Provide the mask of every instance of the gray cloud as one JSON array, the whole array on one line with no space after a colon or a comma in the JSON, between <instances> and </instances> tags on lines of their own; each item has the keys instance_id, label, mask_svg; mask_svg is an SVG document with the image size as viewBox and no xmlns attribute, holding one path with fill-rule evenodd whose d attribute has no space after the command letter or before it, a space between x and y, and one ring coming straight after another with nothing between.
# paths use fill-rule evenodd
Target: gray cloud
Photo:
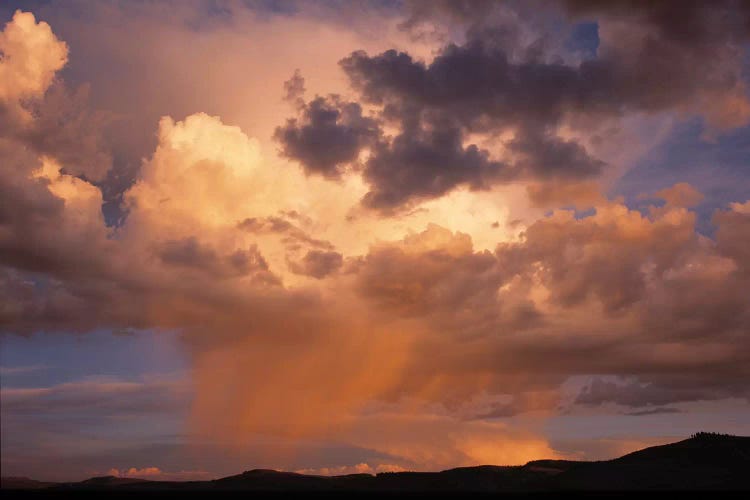
<instances>
[{"instance_id":1,"label":"gray cloud","mask_svg":"<svg viewBox=\"0 0 750 500\"><path fill-rule=\"evenodd\" d=\"M289 261L290 268L294 273L313 277L320 280L341 268L343 264L343 255L334 251L309 250L300 261Z\"/></svg>"},{"instance_id":2,"label":"gray cloud","mask_svg":"<svg viewBox=\"0 0 750 500\"><path fill-rule=\"evenodd\" d=\"M43 95L23 100L20 106L34 118L30 120L22 119L18 114L13 112L12 104L0 101L0 134L4 139L18 141L37 154L53 157L59 162L66 173L78 176L82 176L91 181L102 181L112 166L112 155L105 137L105 131L112 121L112 117L107 113L90 109L88 101L89 85L82 85L72 92L62 80L55 80Z\"/></svg>"},{"instance_id":3,"label":"gray cloud","mask_svg":"<svg viewBox=\"0 0 750 500\"><path fill-rule=\"evenodd\" d=\"M689 386L670 383L662 385L658 383L643 383L637 380L633 380L621 383L595 378L580 392L575 401L577 404L594 406L609 402L633 408L647 408L646 410L628 413L630 415L645 415L657 413L675 413L674 409L654 408L647 407L659 407L669 404L690 401L713 400L736 396L750 396L747 386L738 394L729 387L723 389L716 387L702 387L698 385Z\"/></svg>"},{"instance_id":4,"label":"gray cloud","mask_svg":"<svg viewBox=\"0 0 750 500\"><path fill-rule=\"evenodd\" d=\"M682 411L677 408L669 407L659 407L657 408L627 412L623 415L632 416L645 416L665 414L670 414L681 413Z\"/></svg>"},{"instance_id":5,"label":"gray cloud","mask_svg":"<svg viewBox=\"0 0 750 500\"><path fill-rule=\"evenodd\" d=\"M209 273L214 276L231 278L253 274L258 278L265 280L271 283L279 282L278 278L269 271L269 266L257 247L253 245L246 250L238 250L228 255L221 256L213 249L200 243L196 237L190 237L177 240L170 240L162 243L158 251L159 257L165 264L190 269L200 270Z\"/></svg>"},{"instance_id":6,"label":"gray cloud","mask_svg":"<svg viewBox=\"0 0 750 500\"><path fill-rule=\"evenodd\" d=\"M284 100L296 104L300 106L304 106L305 80L298 68L291 78L284 83L284 89L285 91Z\"/></svg>"},{"instance_id":7,"label":"gray cloud","mask_svg":"<svg viewBox=\"0 0 750 500\"><path fill-rule=\"evenodd\" d=\"M396 136L379 141L363 169L371 190L363 200L366 206L387 212L423 199L438 197L463 184L475 190L520 178L581 180L599 175L607 163L590 155L583 143L558 137L558 128L564 123L590 130L592 124L638 112L687 111L704 116L710 128L725 129L745 124L750 116L730 103L747 102L740 67L749 10L730 0L714 7L704 2L692 2L684 8L668 2L656 2L652 5L618 2L599 8L594 2L563 2L571 16L592 16L600 22L606 38L597 57L572 64L548 51L543 35L521 51L522 36L512 33L510 18L526 12L522 7L483 2L470 8L464 3L409 2L404 29L411 29L428 19L464 28L468 40L463 44L448 43L430 63L419 62L407 53L391 50L372 56L358 50L339 62L364 102L379 107L383 121L399 128ZM349 128L337 125L338 114L332 110L316 120L310 110L303 128L291 121L276 133L287 154L301 162L310 171L336 178L344 164L353 161L364 145ZM487 152L465 142L468 133L491 135L512 129L516 137L505 145L516 157L505 161L490 160ZM616 34L623 24L634 28L632 43L620 42ZM312 145L327 145L317 152Z\"/></svg>"},{"instance_id":8,"label":"gray cloud","mask_svg":"<svg viewBox=\"0 0 750 500\"><path fill-rule=\"evenodd\" d=\"M362 116L362 108L356 103L342 101L338 96L331 96L327 98L317 97L310 102L302 105L299 119L295 118L289 119L285 125L276 129L275 138L281 143L283 155L300 163L308 173L317 173L329 178L336 178L340 176L344 166L356 160L361 149L375 141L380 133L377 123L373 119Z\"/></svg>"},{"instance_id":9,"label":"gray cloud","mask_svg":"<svg viewBox=\"0 0 750 500\"><path fill-rule=\"evenodd\" d=\"M303 216L295 212L291 212L275 216L247 218L238 223L237 227L243 230L258 234L284 234L283 241L289 250L295 250L304 246L322 250L330 251L334 250L333 245L327 241L315 238L299 226L309 223Z\"/></svg>"},{"instance_id":10,"label":"gray cloud","mask_svg":"<svg viewBox=\"0 0 750 500\"><path fill-rule=\"evenodd\" d=\"M0 388L3 418L30 416L40 418L51 418L68 414L86 414L89 418L104 417L119 417L153 413L171 413L176 409L184 409L189 402L190 393L188 385L166 380L142 381L88 380L65 383L49 387L33 388Z\"/></svg>"},{"instance_id":11,"label":"gray cloud","mask_svg":"<svg viewBox=\"0 0 750 500\"><path fill-rule=\"evenodd\" d=\"M504 163L490 160L489 153L472 144L465 148L462 143L463 135L459 128L433 123L427 131L418 124L411 124L389 144L381 143L376 146L371 157L366 163L363 174L371 189L362 200L365 206L386 212L402 206L415 199L428 199L438 197L461 185L467 185L473 189L487 188L496 178L506 175Z\"/></svg>"}]
</instances>

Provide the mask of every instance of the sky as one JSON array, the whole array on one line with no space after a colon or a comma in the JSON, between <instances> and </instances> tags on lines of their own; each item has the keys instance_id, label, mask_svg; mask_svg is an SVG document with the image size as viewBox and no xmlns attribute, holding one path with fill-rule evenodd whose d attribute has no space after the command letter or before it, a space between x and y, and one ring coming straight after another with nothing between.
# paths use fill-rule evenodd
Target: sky
<instances>
[{"instance_id":1,"label":"sky","mask_svg":"<svg viewBox=\"0 0 750 500\"><path fill-rule=\"evenodd\" d=\"M259 467L320 474L442 469L482 464L520 464L539 458L599 460L706 431L750 435L750 4L742 1L632 1L207 0L165 1L11 0L0 5L0 459L3 475L75 481L99 475L178 480L215 478Z\"/></svg>"}]
</instances>

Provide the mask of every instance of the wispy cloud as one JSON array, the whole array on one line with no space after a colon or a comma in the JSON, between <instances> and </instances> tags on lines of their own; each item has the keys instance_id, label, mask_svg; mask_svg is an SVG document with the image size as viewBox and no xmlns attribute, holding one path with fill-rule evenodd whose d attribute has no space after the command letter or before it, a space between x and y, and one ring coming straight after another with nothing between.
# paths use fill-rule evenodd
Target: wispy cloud
<instances>
[{"instance_id":1,"label":"wispy cloud","mask_svg":"<svg viewBox=\"0 0 750 500\"><path fill-rule=\"evenodd\" d=\"M9 376L26 374L48 369L50 367L47 365L40 365L12 366L0 366L0 376Z\"/></svg>"}]
</instances>

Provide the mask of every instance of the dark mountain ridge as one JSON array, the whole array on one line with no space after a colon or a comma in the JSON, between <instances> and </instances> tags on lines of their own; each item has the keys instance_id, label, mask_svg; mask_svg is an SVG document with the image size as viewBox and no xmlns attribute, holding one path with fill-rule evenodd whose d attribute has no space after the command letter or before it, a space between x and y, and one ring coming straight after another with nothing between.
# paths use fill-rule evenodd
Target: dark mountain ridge
<instances>
[{"instance_id":1,"label":"dark mountain ridge","mask_svg":"<svg viewBox=\"0 0 750 500\"><path fill-rule=\"evenodd\" d=\"M334 476L318 476L256 468L237 475L209 481L153 481L103 477L72 483L43 483L24 478L3 478L0 485L3 490L43 489L47 491L72 491L95 490L118 492L157 491L289 491L332 492L338 491L381 492L498 492L517 493L575 491L750 490L750 437L745 437L699 433L689 439L666 445L646 448L612 460L593 462L582 462L559 460L536 460L521 466L490 466L464 467L435 472L399 472Z\"/></svg>"}]
</instances>

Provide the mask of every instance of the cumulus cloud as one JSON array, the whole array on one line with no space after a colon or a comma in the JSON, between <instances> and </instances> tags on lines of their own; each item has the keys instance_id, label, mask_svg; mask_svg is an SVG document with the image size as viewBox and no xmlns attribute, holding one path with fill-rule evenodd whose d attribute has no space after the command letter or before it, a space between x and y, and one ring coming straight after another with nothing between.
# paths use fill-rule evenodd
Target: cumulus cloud
<instances>
[{"instance_id":1,"label":"cumulus cloud","mask_svg":"<svg viewBox=\"0 0 750 500\"><path fill-rule=\"evenodd\" d=\"M237 250L226 256L219 256L212 248L204 246L193 236L178 240L170 240L163 243L158 251L159 257L165 264L208 273L215 278L245 276L252 273L259 273L265 279L271 282L278 281L269 271L268 264L258 250L256 245L246 250Z\"/></svg>"},{"instance_id":2,"label":"cumulus cloud","mask_svg":"<svg viewBox=\"0 0 750 500\"><path fill-rule=\"evenodd\" d=\"M142 479L156 481L203 481L213 479L212 475L208 471L192 470L185 470L173 472L164 471L157 467L143 467L141 468L131 467L126 469L120 469L114 468L107 471L107 475L124 478Z\"/></svg>"},{"instance_id":3,"label":"cumulus cloud","mask_svg":"<svg viewBox=\"0 0 750 500\"><path fill-rule=\"evenodd\" d=\"M404 28L410 30L426 21L445 24L447 32L456 27L466 33L464 42L446 44L430 62L420 60L405 51L389 50L372 56L358 50L339 62L362 102L378 110L381 121L397 132L378 142L364 166L363 175L371 191L363 198L364 205L386 212L443 195L460 186L483 190L492 184L524 179L577 181L598 176L607 168L607 162L593 155L585 136L607 137L612 122L631 114L676 112L705 118L708 135L745 125L750 119L750 103L741 71L742 44L746 41L747 10L730 1L714 6L697 1L677 17L670 3L636 7L615 3L610 7L598 7L587 2L562 2L571 17L592 16L599 23L600 45L595 58L568 62L550 47L543 34L514 32L513 23L523 13L535 17L521 7L486 2L468 9L463 4L410 2ZM352 130L332 126L338 115L329 109L330 123L308 117L305 128L298 130L293 119L277 135L288 153L312 171L324 169L335 177L344 163L352 163L366 146L352 139ZM324 159L291 151L305 136L317 145L328 144L324 151L336 159ZM472 142L479 134L492 144L494 156ZM674 19L685 19L699 28L688 33ZM334 137L336 146L322 137Z\"/></svg>"},{"instance_id":4,"label":"cumulus cloud","mask_svg":"<svg viewBox=\"0 0 750 500\"><path fill-rule=\"evenodd\" d=\"M371 198L384 199L381 205L398 206L420 197L438 197L464 183L475 189L486 188L493 183L510 181L529 176L545 178L580 178L597 174L604 165L603 161L591 157L584 147L573 140L560 138L553 130L568 107L559 91L567 86L544 88L552 82L567 78L576 79L575 70L564 66L546 66L531 62L524 66L511 63L503 50L477 40L463 46L449 45L428 65L412 58L409 54L392 50L373 57L358 51L341 61L342 67L365 102L381 106L385 117L399 124L400 132L393 140L389 149L376 151L366 167L365 176L373 189L364 202L379 208ZM469 133L497 133L512 132L512 139L504 141L503 161L491 159L490 153L472 144L465 147Z\"/></svg>"},{"instance_id":5,"label":"cumulus cloud","mask_svg":"<svg viewBox=\"0 0 750 500\"><path fill-rule=\"evenodd\" d=\"M491 159L489 153L475 145L463 146L463 135L458 128L442 124L425 128L416 123L411 123L389 144L378 144L366 163L363 175L372 188L362 200L365 206L387 212L405 205L414 200L434 198L446 194L458 186L465 185L475 190L488 187L493 178L504 175L504 164Z\"/></svg>"},{"instance_id":6,"label":"cumulus cloud","mask_svg":"<svg viewBox=\"0 0 750 500\"><path fill-rule=\"evenodd\" d=\"M343 264L343 255L337 252L331 251L309 250L300 262L291 262L290 265L292 272L310 276L319 279L323 278L339 269Z\"/></svg>"},{"instance_id":7,"label":"cumulus cloud","mask_svg":"<svg viewBox=\"0 0 750 500\"><path fill-rule=\"evenodd\" d=\"M546 208L554 208L562 206L574 206L580 209L585 209L593 206L602 204L605 200L600 188L595 182L582 182L574 183L560 182L556 183L552 182L544 183L531 183L526 186L527 193L532 203L538 206Z\"/></svg>"},{"instance_id":8,"label":"cumulus cloud","mask_svg":"<svg viewBox=\"0 0 750 500\"><path fill-rule=\"evenodd\" d=\"M362 148L375 142L380 132L377 124L373 119L363 116L361 106L356 103L342 101L339 97L334 95L327 98L317 97L310 102L302 105L300 120L290 118L285 125L276 129L275 136L282 146L282 152L286 157L300 162L308 173L317 173L330 178L336 178L340 176L343 167L357 159Z\"/></svg>"},{"instance_id":9,"label":"cumulus cloud","mask_svg":"<svg viewBox=\"0 0 750 500\"><path fill-rule=\"evenodd\" d=\"M68 174L83 176L91 181L102 181L112 166L113 159L104 132L111 123L112 119L107 113L91 110L88 103L89 86L83 85L71 93L63 83L55 83L46 92L43 99L28 102L27 107L34 119L24 127L17 128L15 134L41 154L56 158Z\"/></svg>"},{"instance_id":10,"label":"cumulus cloud","mask_svg":"<svg viewBox=\"0 0 750 500\"><path fill-rule=\"evenodd\" d=\"M687 183L679 183L669 188L659 191L654 195L664 200L669 205L677 207L691 207L700 203L704 199L704 195Z\"/></svg>"},{"instance_id":11,"label":"cumulus cloud","mask_svg":"<svg viewBox=\"0 0 750 500\"><path fill-rule=\"evenodd\" d=\"M374 466L367 463L359 463L354 465L348 465L331 467L313 468L302 469L294 471L301 474L318 475L331 476L355 474L376 474L386 472L400 472L406 470L402 467L394 464L375 464Z\"/></svg>"},{"instance_id":12,"label":"cumulus cloud","mask_svg":"<svg viewBox=\"0 0 750 500\"><path fill-rule=\"evenodd\" d=\"M32 13L17 11L0 34L0 130L4 137L17 139L40 154L54 157L65 169L68 174L78 175L83 174L94 180L101 180L113 162L101 133L108 121L105 114L89 111L87 100L88 88L82 85L76 92L70 92L62 82L56 79L56 73L68 62L68 46L56 37L47 23L37 21Z\"/></svg>"},{"instance_id":13,"label":"cumulus cloud","mask_svg":"<svg viewBox=\"0 0 750 500\"><path fill-rule=\"evenodd\" d=\"M52 83L55 73L66 64L68 56L68 46L54 35L49 24L42 22L37 23L33 13L20 11L15 12L11 21L7 23L0 36L0 82L0 101L4 105L3 113L15 113L25 120L31 119L28 112L23 109L21 103L24 99L41 97Z\"/></svg>"}]
</instances>

